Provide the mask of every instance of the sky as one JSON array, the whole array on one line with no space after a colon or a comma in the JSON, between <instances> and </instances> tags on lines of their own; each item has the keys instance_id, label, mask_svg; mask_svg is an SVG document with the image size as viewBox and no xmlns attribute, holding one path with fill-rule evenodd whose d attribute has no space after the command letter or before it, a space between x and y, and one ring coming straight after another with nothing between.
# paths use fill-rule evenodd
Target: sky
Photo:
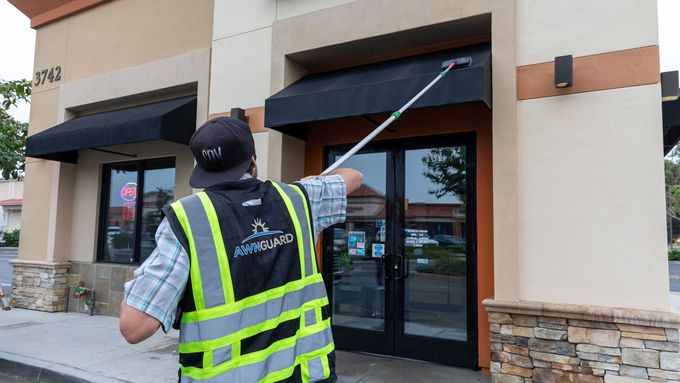
<instances>
[{"instance_id":1,"label":"sky","mask_svg":"<svg viewBox=\"0 0 680 383\"><path fill-rule=\"evenodd\" d=\"M0 0L0 46L2 50L2 56L0 60L0 78L7 80L12 80L24 78L32 79L35 32L30 26L28 18L21 13L5 0ZM659 28L659 39L661 62L661 71L680 70L680 0L658 0ZM21 121L27 122L29 118L29 105L23 105L16 110L12 110L11 114Z\"/></svg>"},{"instance_id":2,"label":"sky","mask_svg":"<svg viewBox=\"0 0 680 383\"><path fill-rule=\"evenodd\" d=\"M31 29L29 19L8 2L5 0L0 0L0 46L2 50L0 57L0 78L5 80L32 79L35 41L35 31ZM22 104L18 109L10 110L10 113L16 118L23 122L28 122L30 109L28 104Z\"/></svg>"}]
</instances>

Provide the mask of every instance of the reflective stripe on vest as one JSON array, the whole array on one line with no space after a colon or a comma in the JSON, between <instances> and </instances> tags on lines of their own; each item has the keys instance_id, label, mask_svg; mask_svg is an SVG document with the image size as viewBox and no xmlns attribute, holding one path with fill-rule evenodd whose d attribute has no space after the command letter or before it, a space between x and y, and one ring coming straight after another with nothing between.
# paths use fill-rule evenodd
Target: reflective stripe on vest
<instances>
[{"instance_id":1,"label":"reflective stripe on vest","mask_svg":"<svg viewBox=\"0 0 680 383\"><path fill-rule=\"evenodd\" d=\"M315 382L328 378L330 374L328 355L334 348L329 319L322 320L321 308L329 304L323 280L316 267L315 250L308 204L301 189L293 185L271 183L285 204L294 227L298 246L301 275L299 279L289 281L284 285L235 301L227 254L214 206L206 193L202 192L175 202L171 206L186 236L189 247L191 284L196 311L183 313L180 328L179 353L203 353L203 367L181 366L182 382L274 382L290 376L298 365L304 382ZM275 329L282 323L299 318L299 328L295 335L274 341L264 349L241 355L241 340Z\"/></svg>"},{"instance_id":2,"label":"reflective stripe on vest","mask_svg":"<svg viewBox=\"0 0 680 383\"><path fill-rule=\"evenodd\" d=\"M197 310L224 305L234 301L228 261L214 207L205 193L201 192L181 199L171 205L187 237L190 249L189 253L191 264L190 273L192 284L195 305ZM201 253L201 257L196 256Z\"/></svg>"},{"instance_id":3,"label":"reflective stripe on vest","mask_svg":"<svg viewBox=\"0 0 680 383\"><path fill-rule=\"evenodd\" d=\"M298 243L301 256L301 264L304 265L304 275L307 276L317 272L314 248L315 250L313 235L311 229L311 219L309 216L309 209L307 205L307 200L304 195L297 185L289 185L272 181L273 186L279 191L292 217L298 217L293 221L298 236L301 240Z\"/></svg>"},{"instance_id":4,"label":"reflective stripe on vest","mask_svg":"<svg viewBox=\"0 0 680 383\"><path fill-rule=\"evenodd\" d=\"M218 370L216 375L212 376L200 373L192 373L191 369L205 372L200 369L192 368L182 368L181 383L192 383L196 382L207 383L242 382L276 382L290 376L297 365L306 366L301 369L309 370L308 376L303 378L303 382L316 382L328 378L330 374L327 356L334 348L330 326L313 334L296 338L291 338L278 342L275 349L253 358L240 364L234 363L234 359L212 369ZM321 369L317 369L317 361L321 362ZM312 364L311 369L308 362Z\"/></svg>"}]
</instances>

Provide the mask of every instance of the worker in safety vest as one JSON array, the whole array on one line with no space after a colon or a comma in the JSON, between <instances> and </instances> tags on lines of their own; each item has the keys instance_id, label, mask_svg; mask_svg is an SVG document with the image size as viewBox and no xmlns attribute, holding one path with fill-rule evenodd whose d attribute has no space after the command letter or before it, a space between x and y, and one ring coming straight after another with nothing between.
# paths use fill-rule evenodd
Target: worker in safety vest
<instances>
[{"instance_id":1,"label":"worker in safety vest","mask_svg":"<svg viewBox=\"0 0 680 383\"><path fill-rule=\"evenodd\" d=\"M193 188L203 188L202 192L180 199L164 209L166 216L156 231L156 250L135 272L135 278L125 284L119 329L128 342L137 343L153 335L161 326L166 333L171 326L179 327L180 382L228 382L238 383L261 382L335 382L334 345L330 325L328 297L315 256L315 241L320 230L345 220L346 196L361 185L363 174L351 169L339 169L329 176L308 177L293 184L258 180L254 141L249 127L239 119L220 117L208 121L196 131L191 140L190 147L197 163L189 182Z\"/></svg>"}]
</instances>

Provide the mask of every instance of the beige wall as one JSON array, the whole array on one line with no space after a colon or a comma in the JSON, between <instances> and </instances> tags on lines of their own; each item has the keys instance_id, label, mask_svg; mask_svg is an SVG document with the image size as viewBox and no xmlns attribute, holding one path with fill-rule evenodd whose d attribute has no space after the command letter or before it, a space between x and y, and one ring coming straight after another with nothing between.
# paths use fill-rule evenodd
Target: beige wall
<instances>
[{"instance_id":1,"label":"beige wall","mask_svg":"<svg viewBox=\"0 0 680 383\"><path fill-rule=\"evenodd\" d=\"M663 174L663 154L661 150L661 117L658 110L661 103L658 85L643 86L526 101L518 104L520 188L520 258L521 296L523 300L662 310L668 310L668 281L666 255L666 231Z\"/></svg>"},{"instance_id":2,"label":"beige wall","mask_svg":"<svg viewBox=\"0 0 680 383\"><path fill-rule=\"evenodd\" d=\"M576 0L562 1L540 0L517 0L517 66L552 61L557 56L571 54L576 57L658 44L657 14L656 1L644 0Z\"/></svg>"},{"instance_id":3,"label":"beige wall","mask_svg":"<svg viewBox=\"0 0 680 383\"><path fill-rule=\"evenodd\" d=\"M91 113L132 104L140 104L191 93L198 96L197 125L207 120L210 53L212 29L213 0L186 1L180 0L116 0L38 29L36 36L35 71L60 65L62 69L62 80L33 87L29 134L34 134L85 112ZM96 194L99 189L99 162L112 159L104 157L94 159L83 151L84 165L73 165L28 158L26 168L23 225L32 229L22 232L20 258L30 260L60 261L69 259L92 260L95 234L92 217L99 205ZM186 183L188 171L193 162L184 150L162 144L145 143L139 154L178 155L178 176L176 194L180 196L191 192Z\"/></svg>"},{"instance_id":4,"label":"beige wall","mask_svg":"<svg viewBox=\"0 0 680 383\"><path fill-rule=\"evenodd\" d=\"M9 180L0 180L0 201L8 199L21 199L23 195L23 181Z\"/></svg>"},{"instance_id":5,"label":"beige wall","mask_svg":"<svg viewBox=\"0 0 680 383\"><path fill-rule=\"evenodd\" d=\"M21 228L21 209L5 208L4 211L6 215L5 231L11 231L16 230Z\"/></svg>"},{"instance_id":6,"label":"beige wall","mask_svg":"<svg viewBox=\"0 0 680 383\"><path fill-rule=\"evenodd\" d=\"M669 310L665 234L664 180L662 151L660 93L658 84L521 101L517 102L519 171L519 299L523 300L660 310ZM571 54L575 57L629 49L657 44L656 1L620 0L554 2L549 0L518 0L517 55L518 65L552 61L555 56Z\"/></svg>"},{"instance_id":7,"label":"beige wall","mask_svg":"<svg viewBox=\"0 0 680 383\"><path fill-rule=\"evenodd\" d=\"M284 19L336 6L352 2L352 0L281 0L277 0L277 19Z\"/></svg>"},{"instance_id":8,"label":"beige wall","mask_svg":"<svg viewBox=\"0 0 680 383\"><path fill-rule=\"evenodd\" d=\"M238 107L245 109L263 106L265 99L271 95L272 57L272 25L277 20L284 19L351 2L346 0L254 0L245 2L234 0L215 0L214 12L209 114L214 114L228 112L231 108ZM302 161L304 161L304 145L292 138L273 132L261 132L255 136L258 158L259 178L296 179L302 177ZM285 160L297 158L291 162L294 167L281 165ZM283 145L284 141L291 143L290 147Z\"/></svg>"}]
</instances>

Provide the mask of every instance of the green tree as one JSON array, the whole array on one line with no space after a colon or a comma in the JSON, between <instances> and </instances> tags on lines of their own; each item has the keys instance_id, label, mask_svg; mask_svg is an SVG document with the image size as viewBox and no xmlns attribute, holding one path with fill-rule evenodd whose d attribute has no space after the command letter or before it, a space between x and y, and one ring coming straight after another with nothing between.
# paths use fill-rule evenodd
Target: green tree
<instances>
[{"instance_id":1,"label":"green tree","mask_svg":"<svg viewBox=\"0 0 680 383\"><path fill-rule=\"evenodd\" d=\"M465 147L444 147L431 149L428 154L422 157L422 161L426 169L423 174L437 187L428 191L438 199L446 195L455 195L464 205L466 198L466 168Z\"/></svg>"},{"instance_id":2,"label":"green tree","mask_svg":"<svg viewBox=\"0 0 680 383\"><path fill-rule=\"evenodd\" d=\"M664 162L665 178L666 203L668 231L668 242L670 246L677 236L676 234L680 228L680 156L676 147L666 158Z\"/></svg>"},{"instance_id":3,"label":"green tree","mask_svg":"<svg viewBox=\"0 0 680 383\"><path fill-rule=\"evenodd\" d=\"M8 81L0 79L0 176L6 179L19 179L23 176L25 164L25 144L27 133L27 124L19 121L12 117L8 112L9 108L16 107L21 101L30 102L31 84L29 80L16 80Z\"/></svg>"}]
</instances>

